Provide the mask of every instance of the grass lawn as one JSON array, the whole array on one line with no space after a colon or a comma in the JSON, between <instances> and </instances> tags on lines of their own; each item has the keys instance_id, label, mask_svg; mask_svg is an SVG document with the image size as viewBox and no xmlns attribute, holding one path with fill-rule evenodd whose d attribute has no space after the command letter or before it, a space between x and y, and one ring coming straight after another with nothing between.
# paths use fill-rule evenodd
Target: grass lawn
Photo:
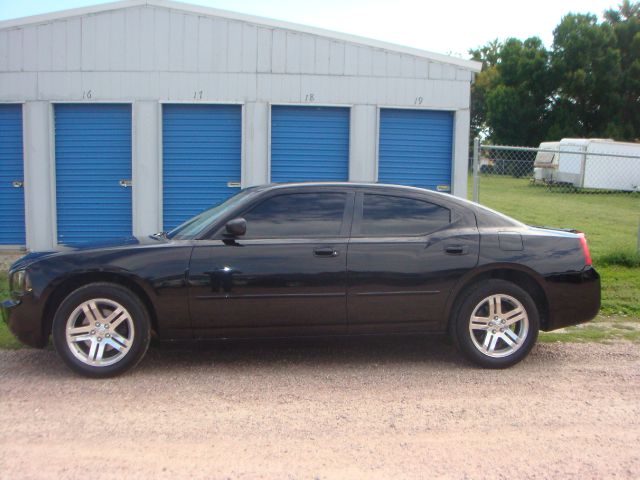
<instances>
[{"instance_id":1,"label":"grass lawn","mask_svg":"<svg viewBox=\"0 0 640 480\"><path fill-rule=\"evenodd\" d=\"M554 342L605 342L625 340L635 342L640 342L640 323L637 319L622 317L609 317L599 316L593 321L588 323L551 332L540 332L539 341L547 343Z\"/></svg>"},{"instance_id":2,"label":"grass lawn","mask_svg":"<svg viewBox=\"0 0 640 480\"><path fill-rule=\"evenodd\" d=\"M541 341L603 341L621 339L640 341L640 264L635 253L638 224L640 220L640 194L595 194L565 193L550 191L543 187L530 185L529 180L497 176L483 176L480 181L480 202L528 224L564 228L573 228L586 232L595 266L601 274L603 291L601 314L596 321L580 326L567 328L559 332L541 334ZM17 348L19 344L8 331L6 325L0 323L0 348ZM6 272L0 272L0 300L8 297Z\"/></svg>"},{"instance_id":3,"label":"grass lawn","mask_svg":"<svg viewBox=\"0 0 640 480\"><path fill-rule=\"evenodd\" d=\"M9 331L5 323L0 321L0 348L20 348L21 345ZM0 272L0 301L9 298L8 286L8 282L6 272Z\"/></svg>"},{"instance_id":4,"label":"grass lawn","mask_svg":"<svg viewBox=\"0 0 640 480\"><path fill-rule=\"evenodd\" d=\"M563 228L573 228L584 231L587 235L591 252L595 263L607 255L617 252L633 253L637 245L637 234L640 221L640 194L572 193L563 193L549 190L542 185L532 186L528 179L519 179L497 176L482 176L480 180L479 197L480 203L513 217L527 224Z\"/></svg>"},{"instance_id":5,"label":"grass lawn","mask_svg":"<svg viewBox=\"0 0 640 480\"><path fill-rule=\"evenodd\" d=\"M482 176L480 180L479 199L482 204L511 216L527 224L563 228L573 228L586 232L594 263L602 278L602 303L601 316L595 321L583 326L571 327L559 333L541 334L541 341L569 340L590 341L624 338L631 340L640 340L640 266L636 252L638 225L640 221L640 194L580 193L565 193L549 190L543 186L532 186L528 179L517 179L505 176Z\"/></svg>"}]
</instances>

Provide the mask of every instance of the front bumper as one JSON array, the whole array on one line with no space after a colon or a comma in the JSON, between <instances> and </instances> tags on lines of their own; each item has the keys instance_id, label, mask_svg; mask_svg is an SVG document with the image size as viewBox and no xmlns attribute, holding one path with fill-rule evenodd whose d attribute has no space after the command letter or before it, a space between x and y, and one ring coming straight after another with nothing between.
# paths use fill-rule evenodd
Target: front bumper
<instances>
[{"instance_id":1,"label":"front bumper","mask_svg":"<svg viewBox=\"0 0 640 480\"><path fill-rule=\"evenodd\" d=\"M48 336L44 334L40 313L36 307L31 305L28 298L17 300L9 299L0 303L0 315L2 319L8 326L10 331L16 336L18 340L26 345L38 348L42 348L47 344Z\"/></svg>"}]
</instances>

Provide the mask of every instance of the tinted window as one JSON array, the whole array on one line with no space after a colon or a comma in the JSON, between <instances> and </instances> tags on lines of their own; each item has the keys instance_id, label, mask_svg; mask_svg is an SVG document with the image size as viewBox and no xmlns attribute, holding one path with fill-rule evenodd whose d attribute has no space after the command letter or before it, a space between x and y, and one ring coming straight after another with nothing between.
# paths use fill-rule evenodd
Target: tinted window
<instances>
[{"instance_id":1,"label":"tinted window","mask_svg":"<svg viewBox=\"0 0 640 480\"><path fill-rule=\"evenodd\" d=\"M346 200L346 193L306 193L302 194L295 194L281 195L269 198L244 215L247 222L247 229L246 238L294 238L307 237L338 236L341 228Z\"/></svg>"},{"instance_id":2,"label":"tinted window","mask_svg":"<svg viewBox=\"0 0 640 480\"><path fill-rule=\"evenodd\" d=\"M369 236L398 236L427 234L443 227L450 223L450 210L437 205L416 199L381 195L373 195L365 194L363 206L363 216L360 230L362 235Z\"/></svg>"},{"instance_id":3,"label":"tinted window","mask_svg":"<svg viewBox=\"0 0 640 480\"><path fill-rule=\"evenodd\" d=\"M239 192L218 205L211 208L195 216L178 226L168 233L168 238L178 239L176 240L192 239L208 228L220 218L232 209L237 207L240 203L244 201L254 193L254 189L250 188Z\"/></svg>"}]
</instances>

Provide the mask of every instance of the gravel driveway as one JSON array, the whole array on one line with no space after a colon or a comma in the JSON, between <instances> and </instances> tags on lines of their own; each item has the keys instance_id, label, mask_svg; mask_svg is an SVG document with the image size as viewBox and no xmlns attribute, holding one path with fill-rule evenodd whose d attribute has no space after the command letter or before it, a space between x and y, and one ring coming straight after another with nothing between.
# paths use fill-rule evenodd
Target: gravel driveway
<instances>
[{"instance_id":1,"label":"gravel driveway","mask_svg":"<svg viewBox=\"0 0 640 480\"><path fill-rule=\"evenodd\" d=\"M51 350L0 351L0 477L5 478L233 478L369 478L640 478L640 354L637 344L541 344L524 363L505 371L486 371L469 366L441 340L412 339L318 340L300 342L238 343L201 347L192 351L182 347L153 347L136 371L108 382L82 379L67 371Z\"/></svg>"}]
</instances>

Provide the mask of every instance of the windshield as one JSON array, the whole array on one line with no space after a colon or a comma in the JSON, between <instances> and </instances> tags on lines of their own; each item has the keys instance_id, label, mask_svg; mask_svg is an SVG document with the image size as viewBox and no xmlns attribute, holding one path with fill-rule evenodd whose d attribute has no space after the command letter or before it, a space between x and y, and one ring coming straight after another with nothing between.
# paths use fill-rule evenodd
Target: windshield
<instances>
[{"instance_id":1,"label":"windshield","mask_svg":"<svg viewBox=\"0 0 640 480\"><path fill-rule=\"evenodd\" d=\"M171 239L182 240L186 240L193 239L215 222L217 220L246 199L252 193L253 189L249 188L241 191L216 206L204 211L181 224L168 233L167 237Z\"/></svg>"}]
</instances>

